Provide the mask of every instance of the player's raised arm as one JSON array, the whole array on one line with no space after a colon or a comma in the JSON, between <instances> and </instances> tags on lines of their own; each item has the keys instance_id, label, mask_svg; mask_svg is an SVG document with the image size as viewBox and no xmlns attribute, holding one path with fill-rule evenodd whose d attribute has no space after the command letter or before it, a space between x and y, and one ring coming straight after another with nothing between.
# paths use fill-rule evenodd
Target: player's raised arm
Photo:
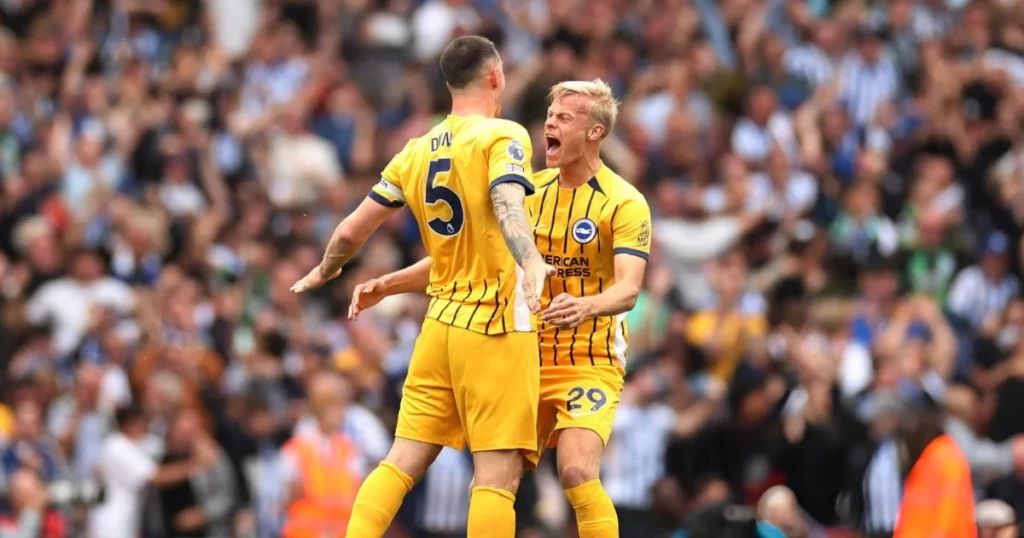
<instances>
[{"instance_id":1,"label":"player's raised arm","mask_svg":"<svg viewBox=\"0 0 1024 538\"><path fill-rule=\"evenodd\" d=\"M493 206L505 242L516 262L523 270L523 289L529 309L536 314L540 309L540 299L546 278L554 273L554 269L544 262L534 242L532 230L525 208L525 197L534 192L531 176L530 162L532 157L532 149L528 134L521 126L509 122L496 137L489 149L489 167L490 189Z\"/></svg>"},{"instance_id":2,"label":"player's raised arm","mask_svg":"<svg viewBox=\"0 0 1024 538\"><path fill-rule=\"evenodd\" d=\"M355 211L344 219L333 232L321 262L304 277L293 285L291 291L298 293L319 287L340 275L343 267L358 251L374 231L381 226L392 213L401 207L389 207L367 198L359 205Z\"/></svg>"},{"instance_id":3,"label":"player's raised arm","mask_svg":"<svg viewBox=\"0 0 1024 538\"><path fill-rule=\"evenodd\" d=\"M397 155L385 169L380 180L354 212L344 219L333 232L321 262L304 277L293 285L291 291L299 293L322 286L326 282L339 276L343 267L357 252L373 232L377 230L391 214L405 205L405 198L398 179L404 175L404 167L406 166L405 151Z\"/></svg>"},{"instance_id":4,"label":"player's raised arm","mask_svg":"<svg viewBox=\"0 0 1024 538\"><path fill-rule=\"evenodd\" d=\"M616 315L630 311L634 307L642 285L649 255L651 228L649 206L641 199L631 199L622 204L612 223L615 283L601 293L586 297L577 297L565 293L555 296L540 318L558 327L575 327L590 317Z\"/></svg>"}]
</instances>

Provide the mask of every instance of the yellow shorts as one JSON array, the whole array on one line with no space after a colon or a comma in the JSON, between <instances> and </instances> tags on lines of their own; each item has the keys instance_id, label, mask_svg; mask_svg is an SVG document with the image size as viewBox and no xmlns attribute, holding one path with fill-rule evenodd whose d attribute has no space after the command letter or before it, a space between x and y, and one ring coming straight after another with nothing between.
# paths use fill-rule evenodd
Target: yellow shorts
<instances>
[{"instance_id":1,"label":"yellow shorts","mask_svg":"<svg viewBox=\"0 0 1024 538\"><path fill-rule=\"evenodd\" d=\"M537 428L538 449L534 457L538 459L545 448L557 446L560 431L569 428L579 428L591 430L598 434L606 445L610 437L623 386L624 370L619 365L599 365L595 366L545 366L540 369L541 386ZM536 464L536 459L530 462Z\"/></svg>"},{"instance_id":2,"label":"yellow shorts","mask_svg":"<svg viewBox=\"0 0 1024 538\"><path fill-rule=\"evenodd\" d=\"M539 386L539 358L536 334L532 332L514 332L490 336L451 326L432 319L426 319L416 343L402 394L396 436L462 450L468 441L470 450L476 452L494 450L519 449L530 453L537 448L536 429Z\"/></svg>"}]
</instances>

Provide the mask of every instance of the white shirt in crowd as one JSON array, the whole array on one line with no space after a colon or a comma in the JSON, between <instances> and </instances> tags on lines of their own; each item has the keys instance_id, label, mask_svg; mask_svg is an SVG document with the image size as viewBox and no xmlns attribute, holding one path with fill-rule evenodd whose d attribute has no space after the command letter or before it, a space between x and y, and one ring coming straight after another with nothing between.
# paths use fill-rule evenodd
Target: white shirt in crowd
<instances>
[{"instance_id":1,"label":"white shirt in crowd","mask_svg":"<svg viewBox=\"0 0 1024 538\"><path fill-rule=\"evenodd\" d=\"M207 207L206 198L196 185L192 183L176 183L165 180L159 188L159 194L161 201L171 215L177 217L194 216L204 211Z\"/></svg>"},{"instance_id":2,"label":"white shirt in crowd","mask_svg":"<svg viewBox=\"0 0 1024 538\"><path fill-rule=\"evenodd\" d=\"M134 309L135 299L133 290L126 284L112 277L103 277L91 282L83 283L67 277L45 283L31 298L26 308L27 319L35 325L49 321L54 322L53 340L55 349L60 355L71 353L80 343L87 330L93 308L106 308L122 315L130 313Z\"/></svg>"},{"instance_id":3,"label":"white shirt in crowd","mask_svg":"<svg viewBox=\"0 0 1024 538\"><path fill-rule=\"evenodd\" d=\"M322 188L334 185L343 179L342 170L335 151L330 143L316 135L308 132L296 135L279 134L271 141L270 156L270 173L265 176L266 185L270 199L277 207L289 207L316 203L319 199Z\"/></svg>"},{"instance_id":4,"label":"white shirt in crowd","mask_svg":"<svg viewBox=\"0 0 1024 538\"><path fill-rule=\"evenodd\" d=\"M413 15L414 51L417 58L421 60L429 60L437 57L452 38L455 29L461 27L471 32L480 25L480 19L476 12L469 6L456 7L443 0L433 0L426 3Z\"/></svg>"},{"instance_id":5,"label":"white shirt in crowd","mask_svg":"<svg viewBox=\"0 0 1024 538\"><path fill-rule=\"evenodd\" d=\"M770 176L760 173L751 176L751 188L750 197L756 200L762 200L761 204L771 217L781 218L786 214L801 215L809 211L816 202L818 194L818 183L812 175L800 170L793 170L783 186L778 189Z\"/></svg>"},{"instance_id":6,"label":"white shirt in crowd","mask_svg":"<svg viewBox=\"0 0 1024 538\"><path fill-rule=\"evenodd\" d=\"M212 2L207 6L212 16L212 28L215 42L219 50L225 52L230 58L234 59L244 56L248 51L253 38L259 26L260 4L259 0L223 0L216 2Z\"/></svg>"},{"instance_id":7,"label":"white shirt in crowd","mask_svg":"<svg viewBox=\"0 0 1024 538\"><path fill-rule=\"evenodd\" d=\"M623 402L617 411L614 423L615 434L608 443L601 470L602 482L614 505L620 508L643 510L650 508L652 503L652 488L658 479L665 474L665 454L676 420L675 412L666 404L656 402L642 408Z\"/></svg>"},{"instance_id":8,"label":"white shirt in crowd","mask_svg":"<svg viewBox=\"0 0 1024 538\"><path fill-rule=\"evenodd\" d=\"M793 123L787 114L783 112L775 112L768 120L766 125L762 127L755 123L752 119L745 117L739 120L732 132L731 143L733 151L745 160L752 163L760 163L767 157L776 145L782 148L792 163L797 156L797 143Z\"/></svg>"},{"instance_id":9,"label":"white shirt in crowd","mask_svg":"<svg viewBox=\"0 0 1024 538\"><path fill-rule=\"evenodd\" d=\"M1018 294L1020 287L1018 280L1012 275L1007 274L998 282L993 282L987 279L979 266L975 265L963 269L954 281L950 290L948 301L949 311L970 322L974 328L979 328L987 315L1002 312L1009 300Z\"/></svg>"},{"instance_id":10,"label":"white shirt in crowd","mask_svg":"<svg viewBox=\"0 0 1024 538\"><path fill-rule=\"evenodd\" d=\"M104 441L99 457L98 465L105 493L104 501L92 509L89 518L87 538L134 537L139 531L144 489L157 470L157 465L140 444L118 432L111 435Z\"/></svg>"},{"instance_id":11,"label":"white shirt in crowd","mask_svg":"<svg viewBox=\"0 0 1024 538\"><path fill-rule=\"evenodd\" d=\"M784 65L789 73L808 82L814 89L826 84L833 79L837 70L837 62L830 58L822 49L812 44L791 48L786 51L784 58Z\"/></svg>"},{"instance_id":12,"label":"white shirt in crowd","mask_svg":"<svg viewBox=\"0 0 1024 538\"><path fill-rule=\"evenodd\" d=\"M748 177L748 187L742 210L746 213L763 213L768 216L780 219L787 215L801 215L809 211L816 202L818 193L817 182L813 176L802 171L797 170L792 172L783 188L777 188L771 178L761 172ZM725 186L719 183L708 187L704 192L702 199L702 207L708 214L717 215L726 211L729 202Z\"/></svg>"},{"instance_id":13,"label":"white shirt in crowd","mask_svg":"<svg viewBox=\"0 0 1024 538\"><path fill-rule=\"evenodd\" d=\"M653 226L655 237L661 247L667 262L676 268L677 286L687 307L694 309L702 307L709 295L710 289L704 271L704 264L725 252L740 239L743 229L739 219L732 217L716 217L702 220L660 219Z\"/></svg>"},{"instance_id":14,"label":"white shirt in crowd","mask_svg":"<svg viewBox=\"0 0 1024 538\"><path fill-rule=\"evenodd\" d=\"M668 121L678 106L683 105L697 127L703 130L711 127L714 119L714 109L709 98L702 91L694 90L681 102L671 92L663 91L654 94L644 99L638 104L636 112L637 123L643 127L653 145L661 145L666 142Z\"/></svg>"}]
</instances>

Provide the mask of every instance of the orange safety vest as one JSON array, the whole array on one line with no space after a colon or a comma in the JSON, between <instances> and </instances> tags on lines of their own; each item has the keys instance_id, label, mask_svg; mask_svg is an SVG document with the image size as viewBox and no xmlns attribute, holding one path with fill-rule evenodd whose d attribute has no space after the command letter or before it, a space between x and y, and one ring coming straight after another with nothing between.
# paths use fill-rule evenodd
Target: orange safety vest
<instances>
[{"instance_id":1,"label":"orange safety vest","mask_svg":"<svg viewBox=\"0 0 1024 538\"><path fill-rule=\"evenodd\" d=\"M288 442L283 449L297 465L303 490L302 497L293 501L288 508L281 538L340 538L344 536L358 489L362 480L357 469L359 455L358 450L346 435L338 433L331 436L329 453L324 452L322 444L310 436L298 435Z\"/></svg>"},{"instance_id":2,"label":"orange safety vest","mask_svg":"<svg viewBox=\"0 0 1024 538\"><path fill-rule=\"evenodd\" d=\"M894 538L977 538L974 497L969 466L965 456L952 437L943 434L929 443L912 469L905 483L904 493L897 519Z\"/></svg>"}]
</instances>

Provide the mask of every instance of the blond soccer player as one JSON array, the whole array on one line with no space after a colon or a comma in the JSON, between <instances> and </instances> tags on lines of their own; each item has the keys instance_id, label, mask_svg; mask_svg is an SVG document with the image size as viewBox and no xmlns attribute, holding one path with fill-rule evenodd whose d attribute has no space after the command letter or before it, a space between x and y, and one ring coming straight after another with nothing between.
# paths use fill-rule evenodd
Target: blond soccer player
<instances>
[{"instance_id":1,"label":"blond soccer player","mask_svg":"<svg viewBox=\"0 0 1024 538\"><path fill-rule=\"evenodd\" d=\"M514 501L525 456L532 457L538 446L536 427L539 383L538 348L532 313L539 313L543 284L553 269L546 265L535 246L524 199L533 192L530 140L523 126L498 118L505 82L501 60L492 42L471 35L454 40L441 55L440 65L453 99L452 113L425 136L411 140L386 168L365 202L335 230L321 264L292 287L298 293L317 286L336 276L367 238L393 212L407 205L418 222L425 247L434 262L422 286L432 298L404 385L395 441L385 461L371 473L359 490L347 531L349 538L380 538L386 532L406 495L445 445L460 450L468 444L474 457L474 480L468 518L469 538L513 538L515 531Z\"/></svg>"},{"instance_id":2,"label":"blond soccer player","mask_svg":"<svg viewBox=\"0 0 1024 538\"><path fill-rule=\"evenodd\" d=\"M544 448L557 445L558 471L566 496L575 509L581 538L610 538L618 536L618 520L612 504L599 479L600 459L609 438L622 388L628 336L624 315L634 306L645 274L651 239L650 211L643 195L600 161L600 146L616 121L617 105L608 86L600 80L564 82L552 87L545 131L547 169L535 174L536 192L527 205L533 227L533 239L545 261L556 269L543 291L539 345L541 382L538 424L538 452L528 457L533 465ZM428 258L411 267L358 285L349 312L353 318L388 295L424 290L432 261Z\"/></svg>"}]
</instances>

